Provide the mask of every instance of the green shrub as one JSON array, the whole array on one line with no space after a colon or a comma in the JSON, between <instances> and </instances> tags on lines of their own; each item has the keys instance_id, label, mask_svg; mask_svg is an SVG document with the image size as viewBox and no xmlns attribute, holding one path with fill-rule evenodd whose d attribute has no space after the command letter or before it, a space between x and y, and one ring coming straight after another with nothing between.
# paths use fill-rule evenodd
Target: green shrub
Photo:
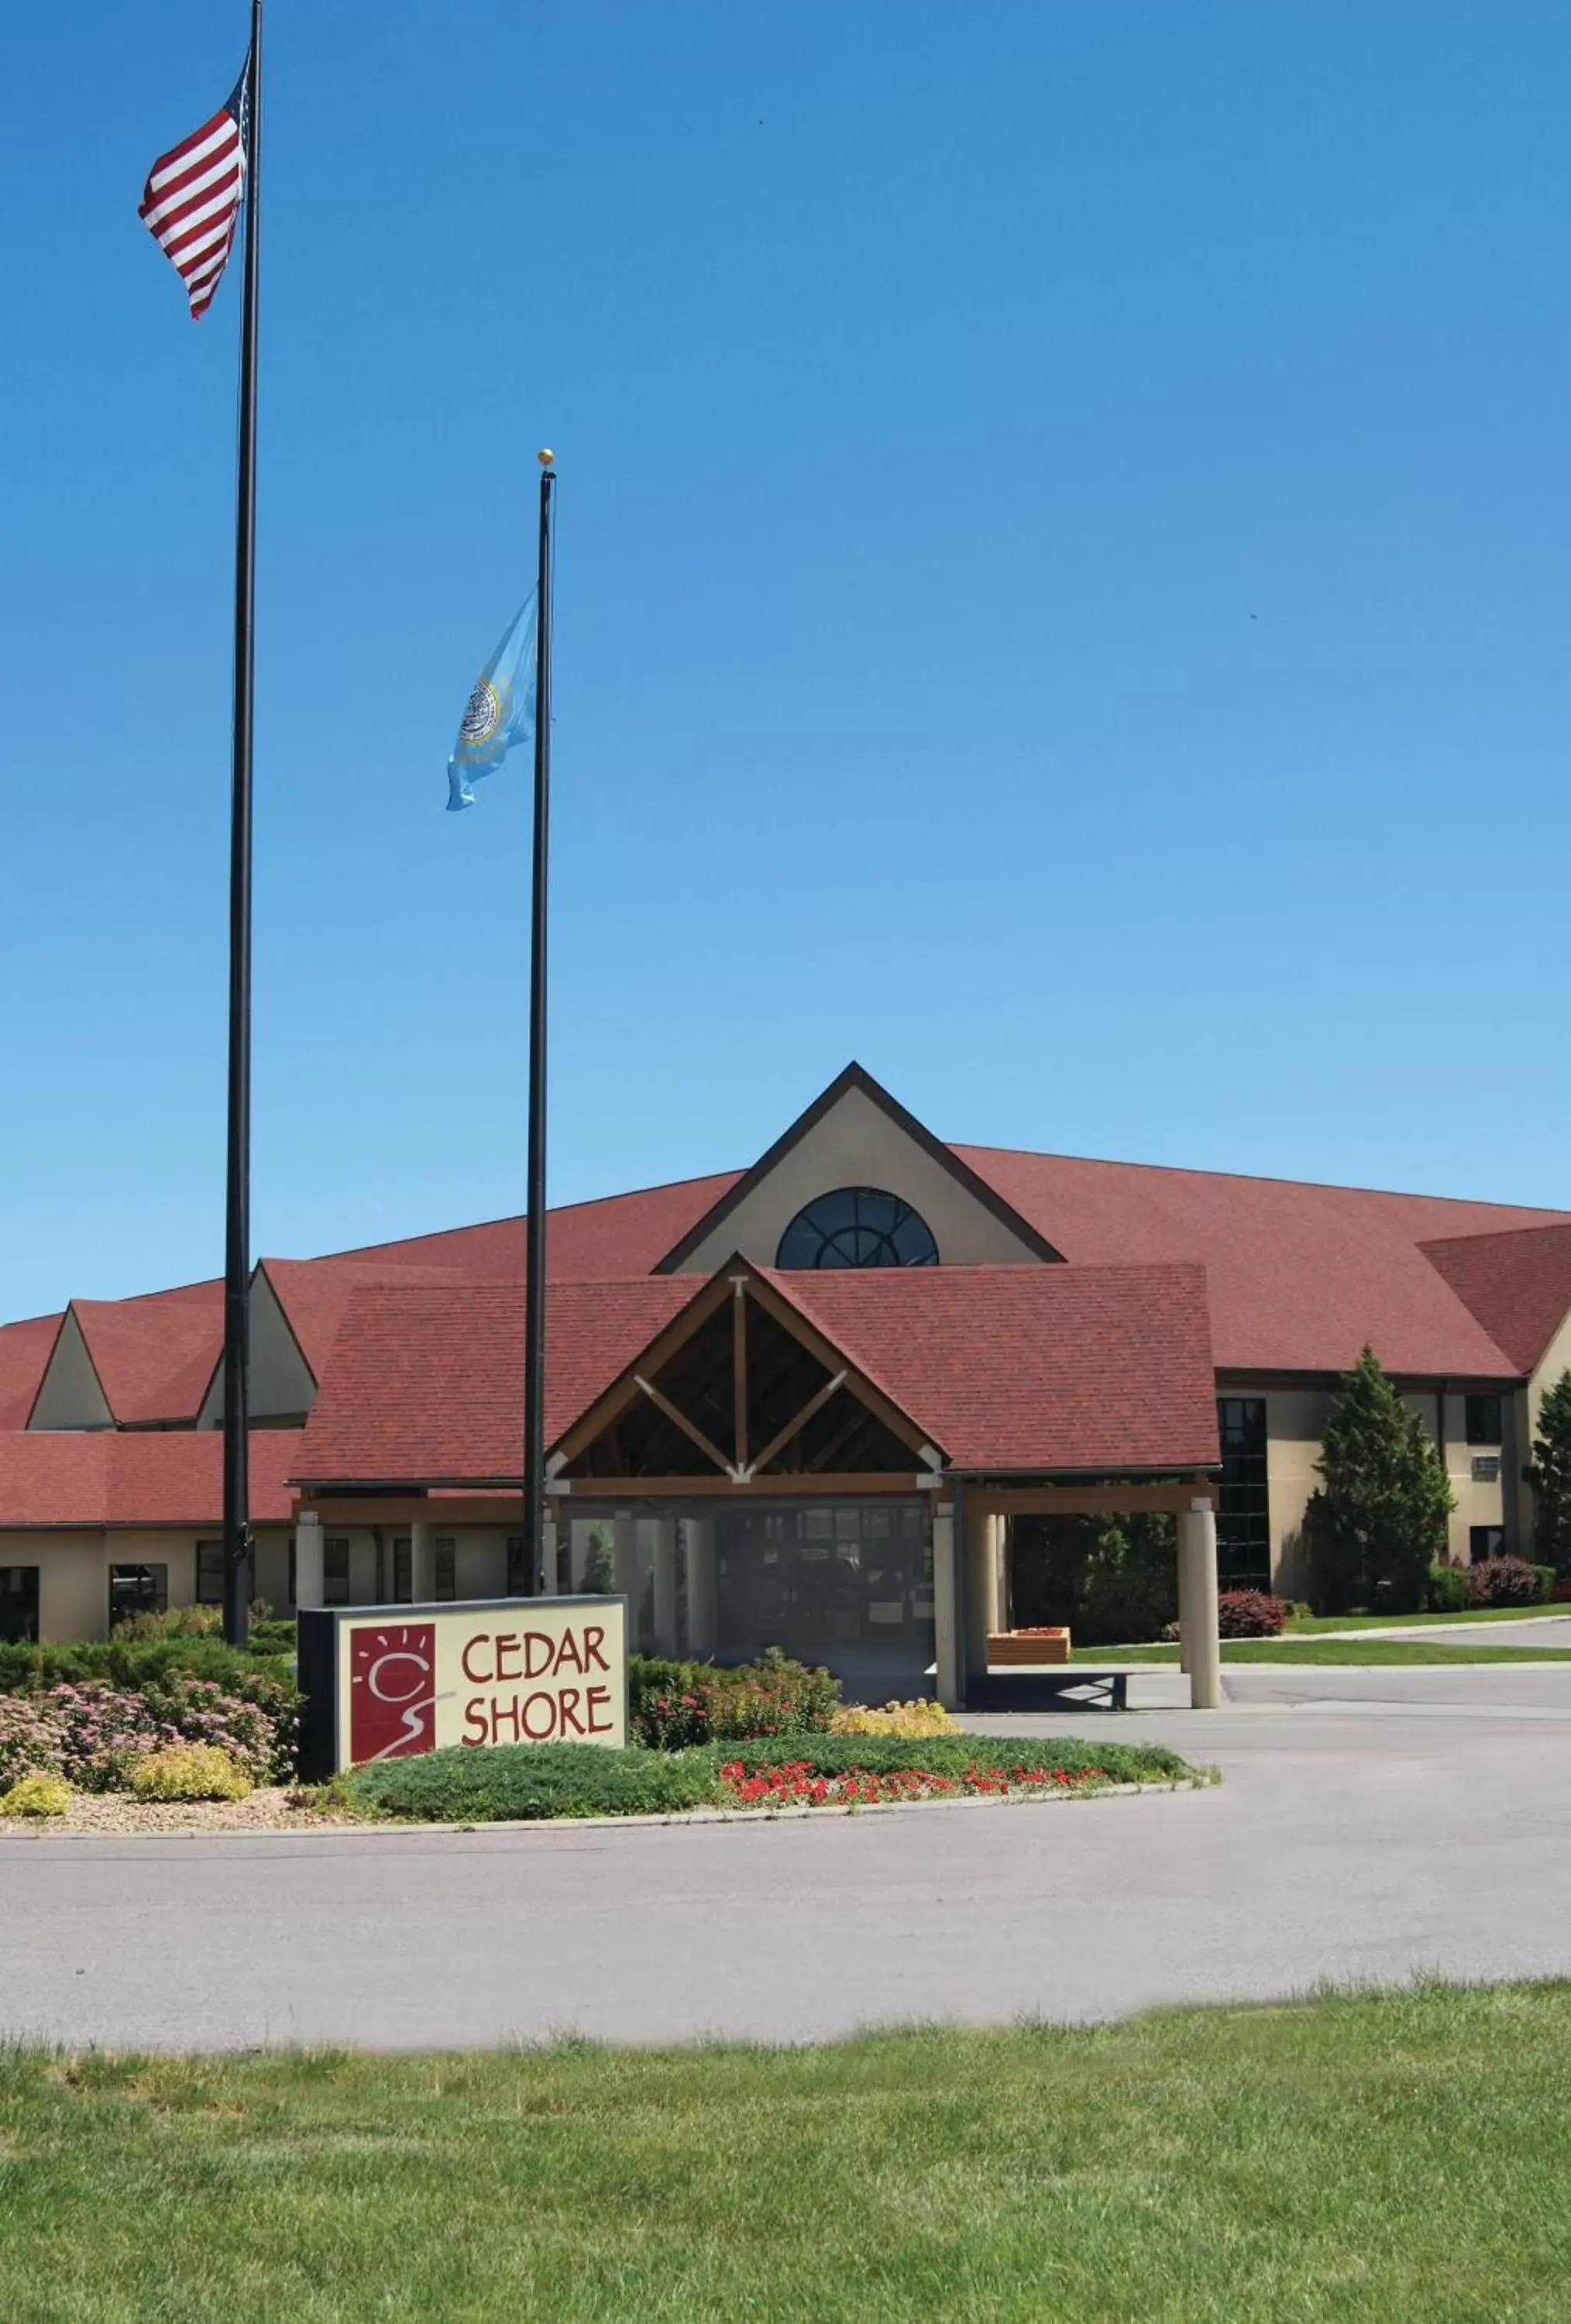
<instances>
[{"instance_id":1,"label":"green shrub","mask_svg":"<svg viewBox=\"0 0 1571 2324\"><path fill-rule=\"evenodd\" d=\"M254 1618L249 1628L247 1652L257 1656L294 1656L298 1649L298 1631L295 1618L269 1616Z\"/></svg>"},{"instance_id":2,"label":"green shrub","mask_svg":"<svg viewBox=\"0 0 1571 2324\"><path fill-rule=\"evenodd\" d=\"M19 1818L49 1818L67 1812L72 1798L71 1787L60 1775L39 1772L24 1775L0 1797L0 1813Z\"/></svg>"},{"instance_id":3,"label":"green shrub","mask_svg":"<svg viewBox=\"0 0 1571 2324\"><path fill-rule=\"evenodd\" d=\"M618 1751L581 1743L462 1748L371 1764L337 1779L337 1794L352 1812L436 1821L479 1822L487 1821L663 1813L722 1804L735 1799L721 1770L736 1769L744 1780L787 1762L836 1778L859 1770L876 1775L914 1771L958 1778L979 1770L1006 1775L1095 1767L1114 1782L1172 1780L1190 1772L1178 1755L1158 1747L1086 1742L1068 1738L979 1737L959 1730L921 1738L814 1734L669 1752L633 1747Z\"/></svg>"},{"instance_id":4,"label":"green shrub","mask_svg":"<svg viewBox=\"0 0 1571 2324\"><path fill-rule=\"evenodd\" d=\"M713 1803L719 1796L718 1757L712 1748L666 1752L635 1747L615 1751L583 1742L471 1748L456 1747L423 1755L382 1761L356 1770L343 1780L343 1794L352 1809L419 1820L468 1822L596 1815L665 1813Z\"/></svg>"},{"instance_id":5,"label":"green shrub","mask_svg":"<svg viewBox=\"0 0 1571 2324\"><path fill-rule=\"evenodd\" d=\"M1114 1521L1102 1517L1016 1518L1012 1526L1012 1612L1018 1626L1067 1625L1077 1645L1132 1644L1159 1638L1178 1612L1175 1519L1165 1513L1135 1513Z\"/></svg>"},{"instance_id":6,"label":"green shrub","mask_svg":"<svg viewBox=\"0 0 1571 2324\"><path fill-rule=\"evenodd\" d=\"M1468 1604L1468 1575L1465 1568L1447 1563L1437 1563L1430 1565L1425 1593L1425 1609L1436 1613L1451 1613L1463 1611Z\"/></svg>"},{"instance_id":7,"label":"green shrub","mask_svg":"<svg viewBox=\"0 0 1571 2324\"><path fill-rule=\"evenodd\" d=\"M1531 1569L1538 1583L1538 1602L1548 1603L1553 1600L1557 1582L1558 1578L1557 1569L1549 1564L1534 1563Z\"/></svg>"},{"instance_id":8,"label":"green shrub","mask_svg":"<svg viewBox=\"0 0 1571 2324\"><path fill-rule=\"evenodd\" d=\"M1222 1591L1218 1598L1218 1635L1224 1638L1272 1637L1281 1635L1288 1615L1288 1602L1264 1591L1248 1589Z\"/></svg>"},{"instance_id":9,"label":"green shrub","mask_svg":"<svg viewBox=\"0 0 1571 2324\"><path fill-rule=\"evenodd\" d=\"M634 1655L629 1661L629 1732L640 1741L662 1750L689 1748L714 1738L735 1739L827 1730L839 1702L840 1683L829 1672L799 1664L771 1648L756 1663L733 1667Z\"/></svg>"},{"instance_id":10,"label":"green shrub","mask_svg":"<svg viewBox=\"0 0 1571 2324\"><path fill-rule=\"evenodd\" d=\"M223 1612L220 1607L203 1604L140 1610L116 1623L111 1635L116 1640L140 1641L174 1637L215 1637L223 1635Z\"/></svg>"},{"instance_id":11,"label":"green shrub","mask_svg":"<svg viewBox=\"0 0 1571 2324\"><path fill-rule=\"evenodd\" d=\"M199 1743L171 1744L138 1756L130 1771L129 1788L137 1798L149 1801L226 1801L245 1798L254 1787L251 1776L237 1759L217 1745Z\"/></svg>"},{"instance_id":12,"label":"green shrub","mask_svg":"<svg viewBox=\"0 0 1571 2324\"><path fill-rule=\"evenodd\" d=\"M1008 1773L1020 1766L1030 1771L1091 1765L1102 1769L1113 1782L1127 1783L1174 1779L1191 1772L1178 1754L1160 1746L1095 1742L1063 1736L977 1735L958 1729L919 1739L888 1736L814 1736L790 1739L789 1752L775 1744L755 1742L727 1748L717 1755L724 1764L739 1765L747 1775L781 1764L783 1757L805 1764L812 1773L836 1776L860 1768L877 1775L910 1769L958 1776L972 1769Z\"/></svg>"},{"instance_id":13,"label":"green shrub","mask_svg":"<svg viewBox=\"0 0 1571 2324\"><path fill-rule=\"evenodd\" d=\"M289 1674L281 1671L278 1656L230 1648L218 1637L166 1636L149 1639L114 1638L72 1643L0 1643L0 1693L42 1694L56 1684L106 1680L125 1692L141 1690L152 1679L175 1670L209 1680L237 1694L245 1692L246 1680L260 1679L289 1688Z\"/></svg>"}]
</instances>

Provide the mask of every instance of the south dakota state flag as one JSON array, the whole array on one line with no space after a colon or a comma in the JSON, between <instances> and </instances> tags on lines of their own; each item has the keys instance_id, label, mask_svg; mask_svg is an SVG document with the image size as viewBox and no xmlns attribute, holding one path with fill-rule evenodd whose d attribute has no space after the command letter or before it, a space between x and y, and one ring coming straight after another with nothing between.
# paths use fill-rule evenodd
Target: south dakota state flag
<instances>
[{"instance_id":1,"label":"south dakota state flag","mask_svg":"<svg viewBox=\"0 0 1571 2324\"><path fill-rule=\"evenodd\" d=\"M476 803L470 783L495 772L513 745L532 739L535 724L537 603L533 591L509 626L472 689L448 766L449 787L448 811L457 813Z\"/></svg>"}]
</instances>

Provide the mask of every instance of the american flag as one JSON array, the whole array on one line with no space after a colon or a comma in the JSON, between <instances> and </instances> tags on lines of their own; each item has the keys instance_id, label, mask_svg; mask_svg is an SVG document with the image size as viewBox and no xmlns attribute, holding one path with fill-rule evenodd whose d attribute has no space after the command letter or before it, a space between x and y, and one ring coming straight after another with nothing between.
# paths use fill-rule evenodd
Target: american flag
<instances>
[{"instance_id":1,"label":"american flag","mask_svg":"<svg viewBox=\"0 0 1571 2324\"><path fill-rule=\"evenodd\" d=\"M199 319L212 300L229 254L243 192L248 151L250 60L226 106L152 165L138 212L184 281L192 319Z\"/></svg>"}]
</instances>

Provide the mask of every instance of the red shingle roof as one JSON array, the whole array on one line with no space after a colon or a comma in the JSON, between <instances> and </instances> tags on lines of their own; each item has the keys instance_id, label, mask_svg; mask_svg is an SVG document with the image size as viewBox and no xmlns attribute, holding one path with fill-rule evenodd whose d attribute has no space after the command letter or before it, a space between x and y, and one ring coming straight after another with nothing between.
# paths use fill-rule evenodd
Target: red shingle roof
<instances>
[{"instance_id":1,"label":"red shingle roof","mask_svg":"<svg viewBox=\"0 0 1571 2324\"><path fill-rule=\"evenodd\" d=\"M1571 1215L1487 1204L961 1146L956 1150L1076 1264L1196 1260L1206 1266L1215 1361L1222 1370L1333 1371L1351 1368L1366 1341L1390 1370L1428 1376L1503 1378L1518 1369L1426 1257L1422 1245L1432 1239L1571 1221Z\"/></svg>"},{"instance_id":2,"label":"red shingle roof","mask_svg":"<svg viewBox=\"0 0 1571 2324\"><path fill-rule=\"evenodd\" d=\"M24 1427L62 1319L59 1314L16 1322L0 1328L0 1431Z\"/></svg>"},{"instance_id":3,"label":"red shingle roof","mask_svg":"<svg viewBox=\"0 0 1571 2324\"><path fill-rule=\"evenodd\" d=\"M1216 1462L1215 1393L1200 1268L1152 1267L1096 1269L993 1268L765 1277L959 1468L1033 1471L1195 1470ZM353 1294L327 1378L300 1444L295 1475L317 1481L462 1481L517 1476L522 1463L522 1314L517 1285L455 1288L376 1286ZM704 1288L704 1278L664 1277L614 1284L552 1286L548 1300L547 1442L555 1442L640 1357L651 1340Z\"/></svg>"},{"instance_id":4,"label":"red shingle roof","mask_svg":"<svg viewBox=\"0 0 1571 2324\"><path fill-rule=\"evenodd\" d=\"M669 1249L743 1174L728 1172L550 1210L548 1231L548 1273L554 1280L602 1281L647 1275ZM335 1259L402 1266L418 1264L456 1268L472 1279L501 1280L523 1275L525 1220L519 1216L332 1254Z\"/></svg>"},{"instance_id":5,"label":"red shingle roof","mask_svg":"<svg viewBox=\"0 0 1571 2324\"><path fill-rule=\"evenodd\" d=\"M109 1302L73 1300L72 1308L115 1421L123 1425L162 1420L194 1419L221 1350L223 1327L222 1286L200 1286L199 1296Z\"/></svg>"},{"instance_id":6,"label":"red shingle roof","mask_svg":"<svg viewBox=\"0 0 1571 2324\"><path fill-rule=\"evenodd\" d=\"M1419 1248L1520 1372L1533 1372L1571 1308L1571 1222L1429 1241Z\"/></svg>"},{"instance_id":7,"label":"red shingle roof","mask_svg":"<svg viewBox=\"0 0 1571 2324\"><path fill-rule=\"evenodd\" d=\"M311 1372L319 1382L325 1370L349 1298L356 1289L365 1285L424 1283L457 1285L472 1279L464 1268L385 1262L376 1265L331 1259L293 1260L269 1259L260 1263L273 1286Z\"/></svg>"},{"instance_id":8,"label":"red shingle roof","mask_svg":"<svg viewBox=\"0 0 1571 2324\"><path fill-rule=\"evenodd\" d=\"M158 1431L127 1434L106 1430L66 1433L14 1431L0 1433L0 1528L220 1524L222 1516L222 1438L217 1431ZM258 1430L250 1438L251 1516L257 1522L288 1520L293 1499L284 1482L299 1444L299 1431Z\"/></svg>"},{"instance_id":9,"label":"red shingle roof","mask_svg":"<svg viewBox=\"0 0 1571 2324\"><path fill-rule=\"evenodd\" d=\"M1182 1471L1214 1466L1218 1458L1215 1377L1207 1323L1206 1274L1198 1266L994 1268L769 1273L765 1278L925 1432L952 1467L964 1471L1113 1472L1141 1469Z\"/></svg>"},{"instance_id":10,"label":"red shingle roof","mask_svg":"<svg viewBox=\"0 0 1571 2324\"><path fill-rule=\"evenodd\" d=\"M523 1301L519 1282L458 1286L381 1285L356 1288L347 1302L333 1357L298 1450L292 1475L320 1480L507 1479L521 1472L522 1447ZM547 1300L546 1437L554 1439L638 1357L652 1337L702 1286L692 1277L642 1277L619 1283L552 1284Z\"/></svg>"}]
</instances>

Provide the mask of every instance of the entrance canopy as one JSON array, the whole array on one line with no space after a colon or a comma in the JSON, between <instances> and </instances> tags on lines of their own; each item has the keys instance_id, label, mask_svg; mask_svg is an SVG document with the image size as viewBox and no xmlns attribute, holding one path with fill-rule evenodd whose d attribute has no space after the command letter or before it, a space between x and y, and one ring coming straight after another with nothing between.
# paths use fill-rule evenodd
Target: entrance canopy
<instances>
[{"instance_id":1,"label":"entrance canopy","mask_svg":"<svg viewBox=\"0 0 1571 2324\"><path fill-rule=\"evenodd\" d=\"M734 1258L702 1283L675 1276L549 1286L546 1427L552 1489L734 1493L831 1489L840 1480L904 1492L953 1474L1001 1491L1030 1480L1173 1478L1215 1468L1219 1454L1203 1269L1187 1266L916 1268L783 1274ZM517 1486L522 1478L522 1305L516 1281L502 1285L366 1285L350 1296L325 1384L300 1441L294 1481L307 1487L384 1490Z\"/></svg>"}]
</instances>

